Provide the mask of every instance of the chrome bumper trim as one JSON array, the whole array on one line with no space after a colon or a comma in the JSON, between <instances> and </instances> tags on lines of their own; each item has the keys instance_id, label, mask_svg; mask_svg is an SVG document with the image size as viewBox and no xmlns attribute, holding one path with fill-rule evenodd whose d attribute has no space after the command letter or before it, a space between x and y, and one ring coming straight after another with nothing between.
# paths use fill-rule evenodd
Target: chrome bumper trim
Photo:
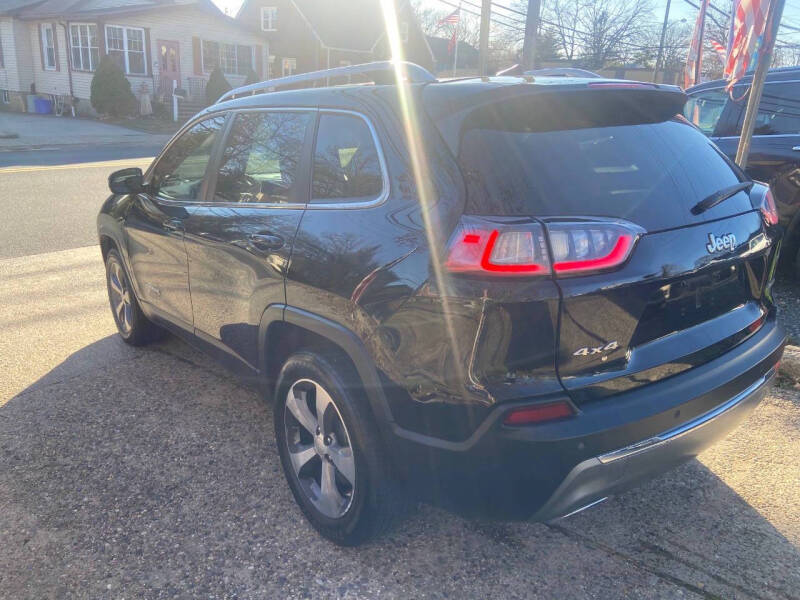
<instances>
[{"instance_id":1,"label":"chrome bumper trim","mask_svg":"<svg viewBox=\"0 0 800 600\"><path fill-rule=\"evenodd\" d=\"M722 414L738 405L768 383L777 372L777 365L741 392L729 400L709 411L681 425L655 436L620 449L612 451L597 457L600 462L605 464L640 453L678 438L703 426Z\"/></svg>"}]
</instances>

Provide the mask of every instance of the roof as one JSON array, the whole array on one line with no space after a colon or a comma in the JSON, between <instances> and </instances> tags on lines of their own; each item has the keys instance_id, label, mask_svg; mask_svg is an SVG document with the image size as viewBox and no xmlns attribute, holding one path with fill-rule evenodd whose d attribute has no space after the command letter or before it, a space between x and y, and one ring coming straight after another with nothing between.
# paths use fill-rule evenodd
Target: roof
<instances>
[{"instance_id":1,"label":"roof","mask_svg":"<svg viewBox=\"0 0 800 600\"><path fill-rule=\"evenodd\" d=\"M767 74L766 82L788 81L800 79L800 67L796 66L786 67L770 69ZM712 88L716 88L727 84L727 80L719 79L698 84L686 89L687 93L690 93ZM737 85L742 85L751 83L752 79L752 73L749 73L738 82Z\"/></svg>"},{"instance_id":2,"label":"roof","mask_svg":"<svg viewBox=\"0 0 800 600\"><path fill-rule=\"evenodd\" d=\"M73 18L89 18L97 16L138 12L160 8L192 6L211 11L221 17L226 17L211 0L3 0L4 5L0 13L12 14L20 19L27 20L64 17ZM8 9L5 5L9 1L15 8Z\"/></svg>"}]
</instances>

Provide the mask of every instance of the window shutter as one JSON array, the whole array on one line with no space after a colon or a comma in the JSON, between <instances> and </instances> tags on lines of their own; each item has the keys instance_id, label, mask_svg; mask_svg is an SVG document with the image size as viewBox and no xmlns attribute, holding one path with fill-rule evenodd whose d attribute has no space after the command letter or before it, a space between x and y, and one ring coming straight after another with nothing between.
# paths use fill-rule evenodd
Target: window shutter
<instances>
[{"instance_id":1,"label":"window shutter","mask_svg":"<svg viewBox=\"0 0 800 600\"><path fill-rule=\"evenodd\" d=\"M151 46L150 29L145 27L144 32L145 54L145 74L152 75L152 57Z\"/></svg>"},{"instance_id":2,"label":"window shutter","mask_svg":"<svg viewBox=\"0 0 800 600\"><path fill-rule=\"evenodd\" d=\"M51 24L53 33L54 56L55 58L55 70L60 72L60 60L59 56L58 35L58 24L54 22Z\"/></svg>"},{"instance_id":3,"label":"window shutter","mask_svg":"<svg viewBox=\"0 0 800 600\"><path fill-rule=\"evenodd\" d=\"M202 75L202 48L201 41L199 37L192 37L193 56L194 72L195 75Z\"/></svg>"},{"instance_id":4,"label":"window shutter","mask_svg":"<svg viewBox=\"0 0 800 600\"><path fill-rule=\"evenodd\" d=\"M46 69L45 68L44 47L44 41L43 24L40 23L38 27L39 35L39 46L41 65L42 70Z\"/></svg>"},{"instance_id":5,"label":"window shutter","mask_svg":"<svg viewBox=\"0 0 800 600\"><path fill-rule=\"evenodd\" d=\"M256 74L259 79L267 79L264 75L263 66L263 49L262 45L257 44L254 48L255 48L255 70Z\"/></svg>"},{"instance_id":6,"label":"window shutter","mask_svg":"<svg viewBox=\"0 0 800 600\"><path fill-rule=\"evenodd\" d=\"M101 60L106 54L105 22L98 21L96 25L97 29L98 51Z\"/></svg>"}]
</instances>

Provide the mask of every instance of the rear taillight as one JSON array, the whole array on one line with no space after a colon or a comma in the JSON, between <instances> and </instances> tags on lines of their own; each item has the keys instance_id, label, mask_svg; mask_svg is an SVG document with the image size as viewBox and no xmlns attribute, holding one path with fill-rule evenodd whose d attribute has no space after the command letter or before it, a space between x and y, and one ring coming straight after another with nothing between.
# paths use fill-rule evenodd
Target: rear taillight
<instances>
[{"instance_id":1,"label":"rear taillight","mask_svg":"<svg viewBox=\"0 0 800 600\"><path fill-rule=\"evenodd\" d=\"M468 217L464 217L451 239L445 266L450 271L463 273L513 275L537 275L550 273L550 264L542 227L538 224L529 221L518 223Z\"/></svg>"},{"instance_id":2,"label":"rear taillight","mask_svg":"<svg viewBox=\"0 0 800 600\"><path fill-rule=\"evenodd\" d=\"M766 223L771 226L777 225L779 221L779 215L775 201L770 188L767 188L761 199L759 208Z\"/></svg>"},{"instance_id":3,"label":"rear taillight","mask_svg":"<svg viewBox=\"0 0 800 600\"><path fill-rule=\"evenodd\" d=\"M553 256L553 269L557 276L567 276L591 273L618 268L627 261L637 239L644 231L633 224L601 221L587 221L585 222L555 222L546 224L550 239Z\"/></svg>"},{"instance_id":4,"label":"rear taillight","mask_svg":"<svg viewBox=\"0 0 800 600\"><path fill-rule=\"evenodd\" d=\"M543 225L528 219L463 217L449 244L445 266L450 272L492 275L507 275L528 276L554 274L563 277L601 272L618 268L627 261L638 238L645 231L631 223L599 219L574 221L553 219ZM546 240L545 235L549 236L549 248Z\"/></svg>"}]
</instances>

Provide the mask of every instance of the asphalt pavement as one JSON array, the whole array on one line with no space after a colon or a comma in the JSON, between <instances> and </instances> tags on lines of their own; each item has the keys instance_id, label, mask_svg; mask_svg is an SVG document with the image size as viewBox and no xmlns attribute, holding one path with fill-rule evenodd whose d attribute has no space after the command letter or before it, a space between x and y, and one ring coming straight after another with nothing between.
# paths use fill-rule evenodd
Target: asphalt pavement
<instances>
[{"instance_id":1,"label":"asphalt pavement","mask_svg":"<svg viewBox=\"0 0 800 600\"><path fill-rule=\"evenodd\" d=\"M717 598L800 599L800 397L788 383L773 390L742 427L717 446L670 473L581 514L550 524L508 523L463 518L422 504L390 534L364 547L343 550L320 538L304 520L284 481L274 441L271 413L257 394L200 353L173 337L147 348L131 349L117 338L105 293L103 267L94 236L94 217L105 192L105 177L117 164L85 162L89 155L71 154L65 168L0 173L0 295L0 598ZM781 298L800 295L794 283L781 287Z\"/></svg>"}]
</instances>

